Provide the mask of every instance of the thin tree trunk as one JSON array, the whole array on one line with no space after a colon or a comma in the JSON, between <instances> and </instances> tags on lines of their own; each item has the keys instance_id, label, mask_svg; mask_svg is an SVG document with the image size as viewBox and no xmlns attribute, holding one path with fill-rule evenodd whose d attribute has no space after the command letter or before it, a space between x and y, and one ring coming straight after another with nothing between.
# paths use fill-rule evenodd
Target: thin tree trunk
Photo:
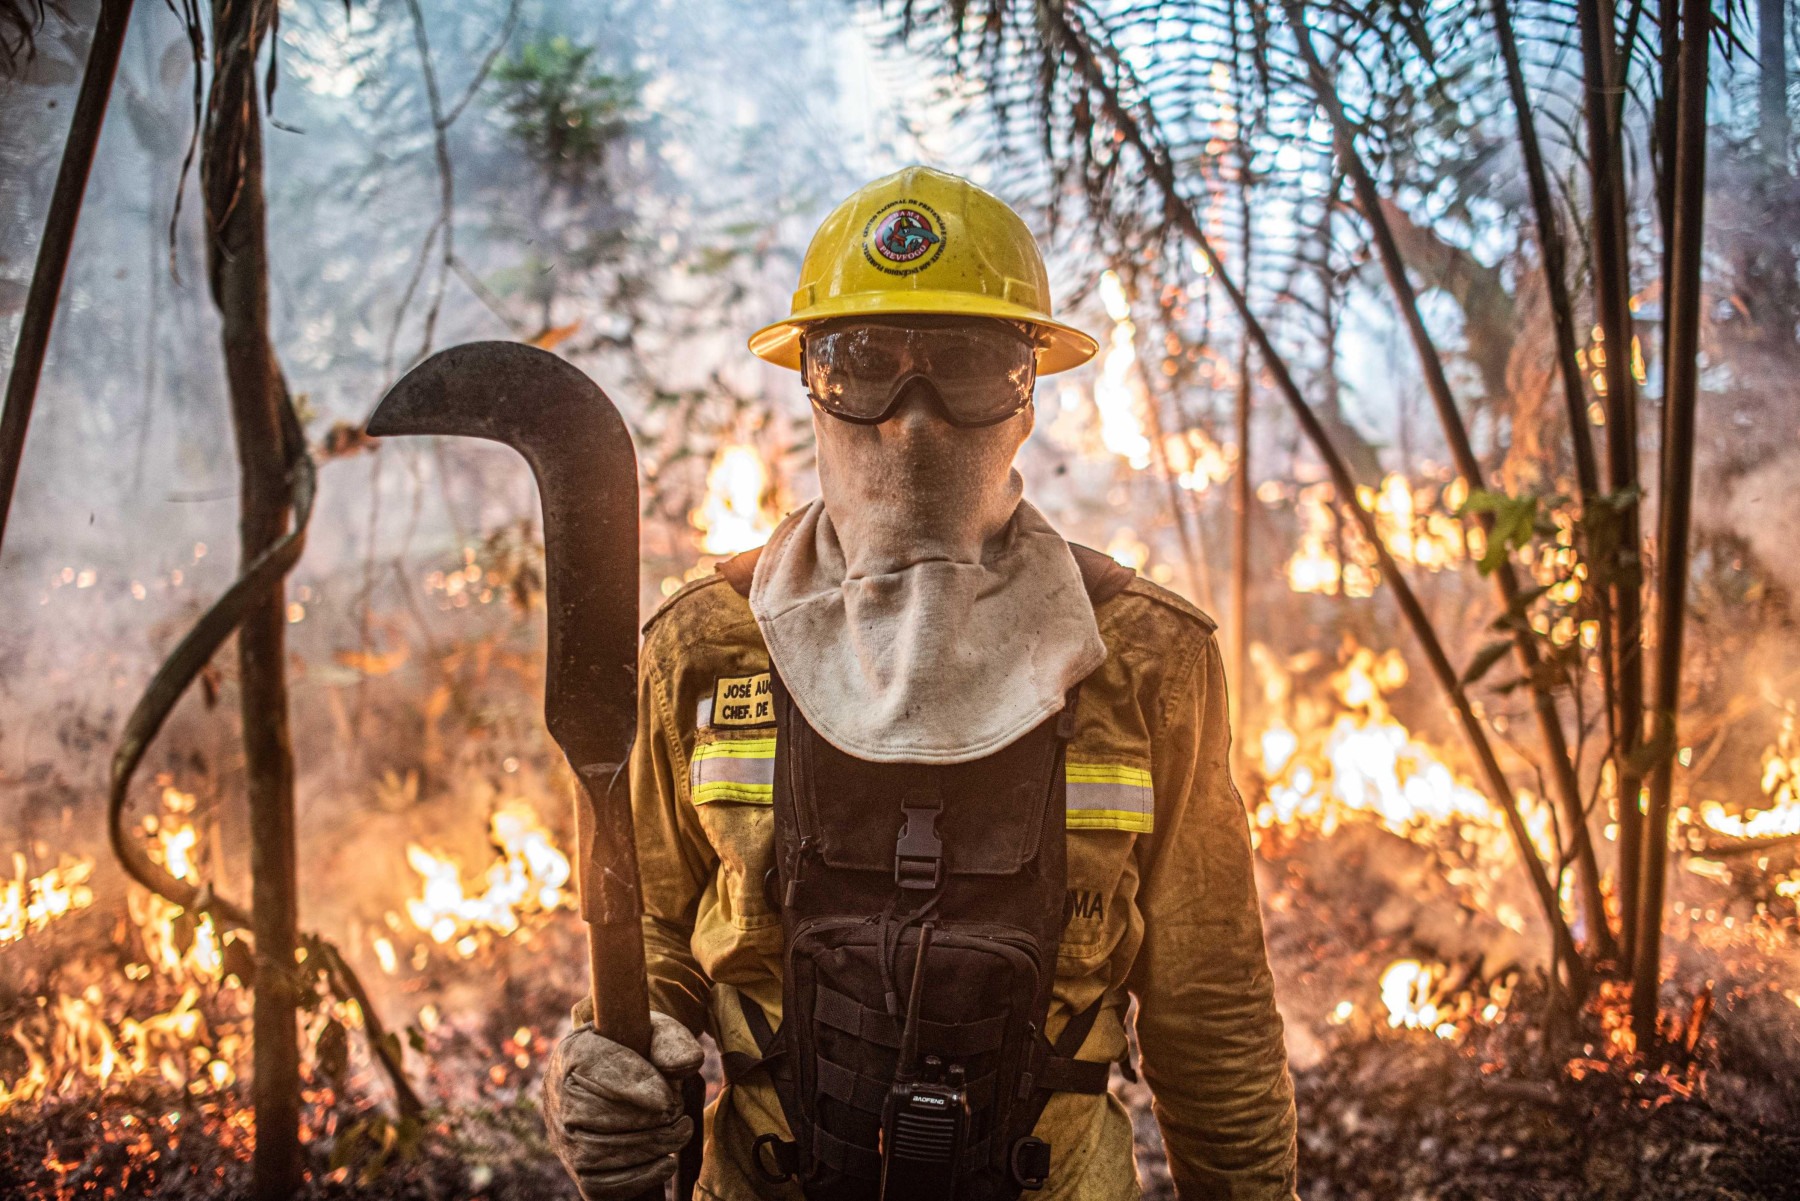
<instances>
[{"instance_id":1,"label":"thin tree trunk","mask_svg":"<svg viewBox=\"0 0 1800 1201\"><path fill-rule=\"evenodd\" d=\"M1603 334L1608 488L1616 497L1638 491L1636 385L1631 370L1632 325L1623 156L1617 101L1624 85L1618 73L1612 8L1608 0L1578 0L1577 13L1586 85L1585 104L1591 184L1591 228L1595 310ZM1643 693L1640 580L1636 563L1640 542L1638 505L1632 500L1621 507L1616 541L1622 561L1607 566L1611 580L1612 640L1610 650L1616 695L1612 754L1618 791L1619 823L1619 886L1625 954L1628 959L1635 942L1635 919L1641 866L1638 857L1642 828L1638 752L1642 737Z\"/></svg>"},{"instance_id":2,"label":"thin tree trunk","mask_svg":"<svg viewBox=\"0 0 1800 1201\"><path fill-rule=\"evenodd\" d=\"M1485 490L1484 477L1450 387L1439 352L1422 319L1414 289L1373 178L1354 141L1354 131L1311 41L1300 0L1286 0L1285 8L1298 48L1308 67L1316 96L1335 130L1337 154L1350 179L1418 358L1456 466L1471 490ZM1546 758L1546 769L1566 827L1592 946L1599 958L1611 958L1616 952L1600 887L1599 872L1580 790L1555 697L1538 675L1541 661L1533 632L1515 629L1513 643L1520 670L1527 680ZM1502 605L1508 613L1518 609L1521 588L1509 556L1492 572ZM1481 514L1480 525L1492 537L1493 515Z\"/></svg>"},{"instance_id":3,"label":"thin tree trunk","mask_svg":"<svg viewBox=\"0 0 1800 1201\"><path fill-rule=\"evenodd\" d=\"M1786 54L1786 25L1788 0L1758 0L1759 148L1766 162L1785 171L1791 134L1791 123L1788 110L1788 70Z\"/></svg>"},{"instance_id":4,"label":"thin tree trunk","mask_svg":"<svg viewBox=\"0 0 1800 1201\"><path fill-rule=\"evenodd\" d=\"M1557 368L1561 377L1574 464L1583 513L1591 512L1600 491L1598 462L1587 410L1585 380L1580 363L1574 320L1574 305L1568 289L1567 256L1561 226L1550 189L1507 1L1492 0L1497 32L1518 125L1520 145L1538 230L1546 287L1556 345ZM1610 646L1610 607L1605 589L1596 589L1594 599L1602 629L1601 646ZM1610 655L1603 650L1601 657L1604 665L1609 709L1613 704Z\"/></svg>"},{"instance_id":5,"label":"thin tree trunk","mask_svg":"<svg viewBox=\"0 0 1800 1201\"><path fill-rule=\"evenodd\" d=\"M1669 820L1674 769L1689 552L1688 543L1697 380L1706 154L1706 115L1711 12L1708 0L1683 0L1674 162L1671 283L1665 329L1667 383L1661 449L1657 591L1659 623L1653 716L1659 753L1650 775L1648 809L1643 826L1641 888L1632 976L1632 1025L1639 1047L1648 1047L1655 1041Z\"/></svg>"},{"instance_id":6,"label":"thin tree trunk","mask_svg":"<svg viewBox=\"0 0 1800 1201\"><path fill-rule=\"evenodd\" d=\"M1792 125L1788 107L1789 66L1787 61L1788 7L1791 0L1758 0L1758 126L1757 147L1764 169L1756 185L1756 197L1774 232L1791 226L1796 206L1790 164ZM1800 289L1792 240L1778 235L1767 238L1762 249L1754 252L1744 282L1758 339L1777 354L1789 354L1794 344L1796 315L1800 310Z\"/></svg>"},{"instance_id":7,"label":"thin tree trunk","mask_svg":"<svg viewBox=\"0 0 1800 1201\"><path fill-rule=\"evenodd\" d=\"M210 288L222 320L222 343L241 474L240 561L246 566L287 532L293 496L281 413L290 402L269 336L268 270L261 120L255 61L276 9L271 0L213 0L213 79L202 160ZM250 820L253 924L256 958L252 1097L255 1111L254 1191L259 1201L292 1197L301 1182L302 1156L299 1140L298 997L293 765L285 674L285 602L280 588L250 606L239 629L240 702Z\"/></svg>"},{"instance_id":8,"label":"thin tree trunk","mask_svg":"<svg viewBox=\"0 0 1800 1201\"><path fill-rule=\"evenodd\" d=\"M1235 434L1239 453L1232 485L1232 552L1230 586L1231 624L1229 628L1229 660L1232 672L1232 691L1237 700L1234 727L1234 744L1244 756L1245 717L1250 695L1248 586L1250 545L1249 518L1253 496L1251 480L1251 429L1250 340L1247 335L1242 339L1238 359L1238 378L1234 406Z\"/></svg>"},{"instance_id":9,"label":"thin tree trunk","mask_svg":"<svg viewBox=\"0 0 1800 1201\"><path fill-rule=\"evenodd\" d=\"M1433 674L1453 708L1476 761L1490 799L1506 819L1520 862L1538 899L1559 958L1567 965L1573 992L1584 993L1588 981L1552 887L1485 730L1475 714L1423 608L1376 529L1372 514L1355 503L1357 483L1311 406L1306 401L1267 332L1216 252L1191 204L1176 187L1174 169L1159 144L1153 144L1062 10L1046 12L1050 32L1068 52L1089 87L1101 96L1106 116L1142 157L1147 171L1162 197L1167 217L1214 266L1216 278L1270 373L1274 383L1322 459L1338 491L1372 547L1401 612L1419 642Z\"/></svg>"},{"instance_id":10,"label":"thin tree trunk","mask_svg":"<svg viewBox=\"0 0 1800 1201\"><path fill-rule=\"evenodd\" d=\"M1230 591L1231 620L1229 654L1232 674L1231 689L1237 700L1234 714L1233 741L1241 763L1251 752L1244 740L1247 727L1246 716L1250 699L1249 624L1249 567L1250 547L1249 524L1253 498L1251 428L1252 407L1251 340L1247 332L1240 340L1234 408L1235 435L1239 453L1236 471L1232 480L1232 545ZM1240 136L1237 147L1239 165L1240 267L1247 281L1250 277L1252 249L1249 153Z\"/></svg>"},{"instance_id":11,"label":"thin tree trunk","mask_svg":"<svg viewBox=\"0 0 1800 1201\"><path fill-rule=\"evenodd\" d=\"M102 0L47 216L28 293L0 420L0 549L4 544L8 518L38 385L86 187L132 9L132 0Z\"/></svg>"},{"instance_id":12,"label":"thin tree trunk","mask_svg":"<svg viewBox=\"0 0 1800 1201\"><path fill-rule=\"evenodd\" d=\"M1510 15L1506 0L1492 0L1496 29L1518 126L1520 145L1537 225L1547 297L1549 304L1582 514L1595 514L1600 485L1596 453L1588 416L1585 380L1579 363L1573 304L1568 288L1566 251L1559 219L1552 197ZM1590 588L1585 595L1596 617L1598 654L1609 731L1616 732L1614 721L1617 710L1613 654L1611 597L1607 588ZM1635 901L1634 893L1626 892L1619 902L1622 930L1632 921L1626 911ZM1632 859L1635 852L1621 844L1620 860ZM1577 547L1584 559L1590 556L1586 544Z\"/></svg>"}]
</instances>

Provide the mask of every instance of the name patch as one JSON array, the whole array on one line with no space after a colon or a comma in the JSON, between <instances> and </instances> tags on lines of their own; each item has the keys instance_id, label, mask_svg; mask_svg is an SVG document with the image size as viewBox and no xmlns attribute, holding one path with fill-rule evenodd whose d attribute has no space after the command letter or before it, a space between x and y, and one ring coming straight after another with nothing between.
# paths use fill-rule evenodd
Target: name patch
<instances>
[{"instance_id":1,"label":"name patch","mask_svg":"<svg viewBox=\"0 0 1800 1201\"><path fill-rule=\"evenodd\" d=\"M775 724L770 672L763 672L755 675L719 678L715 683L711 719L713 727L747 727Z\"/></svg>"}]
</instances>

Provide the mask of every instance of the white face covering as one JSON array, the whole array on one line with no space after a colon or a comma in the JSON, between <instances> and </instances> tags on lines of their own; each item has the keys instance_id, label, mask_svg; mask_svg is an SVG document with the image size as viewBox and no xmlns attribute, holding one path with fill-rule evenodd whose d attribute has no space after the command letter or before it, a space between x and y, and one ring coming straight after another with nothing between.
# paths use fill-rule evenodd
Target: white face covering
<instances>
[{"instance_id":1,"label":"white face covering","mask_svg":"<svg viewBox=\"0 0 1800 1201\"><path fill-rule=\"evenodd\" d=\"M983 757L1009 744L1061 708L1067 690L1099 666L1106 654L1078 569L1066 544L1036 509L1022 500L1022 481L1010 463L1032 426L1032 409L990 428L958 429L943 419L923 382L913 384L894 416L877 426L857 425L814 411L822 498L793 514L776 530L756 566L749 600L777 670L806 720L834 746L858 758L880 762L959 763Z\"/></svg>"}]
</instances>

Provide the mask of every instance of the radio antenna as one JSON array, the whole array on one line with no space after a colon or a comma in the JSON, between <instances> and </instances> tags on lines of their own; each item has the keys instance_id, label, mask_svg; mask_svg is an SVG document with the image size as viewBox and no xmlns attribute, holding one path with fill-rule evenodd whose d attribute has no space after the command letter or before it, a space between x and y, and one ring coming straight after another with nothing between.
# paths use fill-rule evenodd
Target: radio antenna
<instances>
[{"instance_id":1,"label":"radio antenna","mask_svg":"<svg viewBox=\"0 0 1800 1201\"><path fill-rule=\"evenodd\" d=\"M909 1080L915 1077L922 990L927 953L933 937L935 922L926 921L920 927L914 967L909 989L905 1020L899 1052L897 1080Z\"/></svg>"}]
</instances>

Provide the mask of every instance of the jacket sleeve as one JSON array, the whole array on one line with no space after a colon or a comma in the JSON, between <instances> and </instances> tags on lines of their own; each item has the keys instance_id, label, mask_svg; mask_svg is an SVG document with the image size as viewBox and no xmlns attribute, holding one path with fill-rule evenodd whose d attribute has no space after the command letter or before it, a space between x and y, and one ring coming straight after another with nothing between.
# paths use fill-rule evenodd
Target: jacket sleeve
<instances>
[{"instance_id":1,"label":"jacket sleeve","mask_svg":"<svg viewBox=\"0 0 1800 1201\"><path fill-rule=\"evenodd\" d=\"M647 643L640 662L637 727L630 765L632 803L644 912L642 921L651 1008L676 1018L696 1034L707 1027L709 984L694 955L691 942L701 896L716 867L716 857L687 798L686 751L675 717L675 703L669 683L657 667L651 643Z\"/></svg>"},{"instance_id":2,"label":"jacket sleeve","mask_svg":"<svg viewBox=\"0 0 1800 1201\"><path fill-rule=\"evenodd\" d=\"M1142 847L1144 939L1129 980L1139 1006L1136 1022L1143 1066L1179 1196L1224 1201L1291 1201L1296 1195L1296 1118L1281 1018L1275 1006L1255 886L1247 816L1228 769L1230 736L1221 656L1210 632L1186 647L1191 668L1168 679L1159 735L1152 740L1157 830Z\"/></svg>"}]
</instances>

